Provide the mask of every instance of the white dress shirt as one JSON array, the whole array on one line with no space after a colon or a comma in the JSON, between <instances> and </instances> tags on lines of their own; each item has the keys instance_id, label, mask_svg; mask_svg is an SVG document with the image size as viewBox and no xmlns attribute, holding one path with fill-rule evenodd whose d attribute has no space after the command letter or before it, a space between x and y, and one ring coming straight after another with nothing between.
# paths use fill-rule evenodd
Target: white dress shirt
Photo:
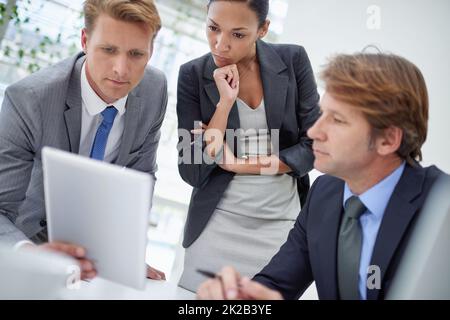
<instances>
[{"instance_id":1,"label":"white dress shirt","mask_svg":"<svg viewBox=\"0 0 450 320\"><path fill-rule=\"evenodd\" d=\"M106 103L97 95L88 82L84 62L81 73L81 86L82 108L81 129L79 150L79 154L85 156L89 157L94 139L98 128L103 119L100 113L107 107L113 105L118 111L114 121L113 125L109 134L105 150L104 161L111 163L117 159L118 154L124 128L124 114L128 95L110 104Z\"/></svg>"}]
</instances>

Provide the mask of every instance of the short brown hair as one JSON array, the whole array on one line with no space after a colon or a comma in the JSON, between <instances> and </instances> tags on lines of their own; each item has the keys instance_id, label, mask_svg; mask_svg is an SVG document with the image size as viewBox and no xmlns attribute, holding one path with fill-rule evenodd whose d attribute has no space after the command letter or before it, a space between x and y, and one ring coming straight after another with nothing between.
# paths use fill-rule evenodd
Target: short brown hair
<instances>
[{"instance_id":1,"label":"short brown hair","mask_svg":"<svg viewBox=\"0 0 450 320\"><path fill-rule=\"evenodd\" d=\"M88 32L92 31L95 25L96 20L100 14L104 13L115 19L128 22L134 22L146 24L156 36L161 27L161 20L157 9L153 0L86 0L84 3L83 10L85 22L85 27Z\"/></svg>"},{"instance_id":2,"label":"short brown hair","mask_svg":"<svg viewBox=\"0 0 450 320\"><path fill-rule=\"evenodd\" d=\"M356 107L362 112L376 134L389 127L399 127L403 133L402 143L396 153L413 166L416 160L422 161L421 147L426 140L429 103L427 89L422 73L414 64L402 57L392 54L357 53L353 55L338 55L331 59L322 72L320 77L324 80L326 91L336 99Z\"/></svg>"}]
</instances>

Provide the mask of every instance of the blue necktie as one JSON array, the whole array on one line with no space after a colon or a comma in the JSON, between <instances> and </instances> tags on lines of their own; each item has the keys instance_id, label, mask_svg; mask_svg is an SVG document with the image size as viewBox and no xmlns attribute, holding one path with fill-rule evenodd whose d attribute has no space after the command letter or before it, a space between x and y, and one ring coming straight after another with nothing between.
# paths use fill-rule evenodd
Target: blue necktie
<instances>
[{"instance_id":1,"label":"blue necktie","mask_svg":"<svg viewBox=\"0 0 450 320\"><path fill-rule=\"evenodd\" d=\"M117 109L113 106L109 106L103 111L101 113L103 117L103 120L97 130L91 150L90 157L94 159L103 160L108 136L112 127L115 117L117 113Z\"/></svg>"}]
</instances>

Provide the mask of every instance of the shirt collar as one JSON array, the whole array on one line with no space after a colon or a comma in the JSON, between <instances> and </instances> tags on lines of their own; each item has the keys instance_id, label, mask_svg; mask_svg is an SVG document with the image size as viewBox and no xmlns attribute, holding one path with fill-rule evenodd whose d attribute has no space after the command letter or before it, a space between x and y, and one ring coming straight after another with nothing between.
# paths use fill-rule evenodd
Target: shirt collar
<instances>
[{"instance_id":1,"label":"shirt collar","mask_svg":"<svg viewBox=\"0 0 450 320\"><path fill-rule=\"evenodd\" d=\"M382 217L392 194L404 170L405 166L405 162L403 160L402 164L389 175L372 187L360 195L358 196L362 202L370 212L377 216L378 218ZM346 200L354 195L350 189L347 183L345 183L344 192L343 204L345 204Z\"/></svg>"},{"instance_id":2,"label":"shirt collar","mask_svg":"<svg viewBox=\"0 0 450 320\"><path fill-rule=\"evenodd\" d=\"M86 74L86 63L83 63L81 74L81 92L82 100L84 103L89 114L92 116L96 115L100 113L107 107L113 105L118 111L119 115L123 115L125 112L125 108L127 100L128 95L110 104L108 104L99 97L88 82Z\"/></svg>"}]
</instances>

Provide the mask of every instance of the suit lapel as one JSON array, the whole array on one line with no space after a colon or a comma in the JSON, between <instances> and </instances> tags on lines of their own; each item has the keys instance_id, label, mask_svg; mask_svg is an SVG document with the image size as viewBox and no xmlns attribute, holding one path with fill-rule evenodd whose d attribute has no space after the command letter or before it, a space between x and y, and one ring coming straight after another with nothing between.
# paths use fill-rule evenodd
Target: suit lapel
<instances>
[{"instance_id":1,"label":"suit lapel","mask_svg":"<svg viewBox=\"0 0 450 320\"><path fill-rule=\"evenodd\" d=\"M277 53L267 44L260 40L257 43L257 53L260 65L260 70L264 93L264 98L267 122L269 129L280 129L283 120L286 103L286 99L289 82L289 77L281 73L287 69L285 64Z\"/></svg>"},{"instance_id":2,"label":"suit lapel","mask_svg":"<svg viewBox=\"0 0 450 320\"><path fill-rule=\"evenodd\" d=\"M381 273L381 284L392 259L411 221L416 213L419 209L419 204L412 201L421 193L424 177L424 172L406 165L405 170L392 195L385 212L377 237L371 260L371 265L379 266ZM380 290L373 289L367 291L367 298L371 300L379 298Z\"/></svg>"},{"instance_id":3,"label":"suit lapel","mask_svg":"<svg viewBox=\"0 0 450 320\"><path fill-rule=\"evenodd\" d=\"M211 55L210 55L206 63L203 75L207 80L205 82L204 89L211 103L212 104L201 104L202 114L203 115L210 119L215 112L216 106L219 101L220 97L218 90L213 77L213 71L217 68ZM228 129L232 129L234 130L240 128L240 121L236 103L235 103L231 110L228 118L227 127Z\"/></svg>"},{"instance_id":4,"label":"suit lapel","mask_svg":"<svg viewBox=\"0 0 450 320\"><path fill-rule=\"evenodd\" d=\"M142 99L136 95L137 88L131 92L128 97L126 107L126 111L124 115L124 129L120 146L119 153L118 157L115 163L119 165L125 166L134 141L142 107Z\"/></svg>"},{"instance_id":5,"label":"suit lapel","mask_svg":"<svg viewBox=\"0 0 450 320\"><path fill-rule=\"evenodd\" d=\"M72 75L69 84L67 93L66 104L68 108L64 113L64 117L68 136L69 140L70 150L73 153L78 153L79 149L81 129L81 108L82 104L81 97L81 87L80 78L82 67L85 57L83 56L76 61Z\"/></svg>"},{"instance_id":6,"label":"suit lapel","mask_svg":"<svg viewBox=\"0 0 450 320\"><path fill-rule=\"evenodd\" d=\"M337 243L339 226L343 208L342 204L343 198L344 182L339 180L336 186L330 186L330 189L322 194L323 202L322 200L319 210L324 213L320 226L320 234L317 242L318 244L318 257L322 257L320 263L322 284L323 298L328 299L338 299L337 278Z\"/></svg>"}]
</instances>

